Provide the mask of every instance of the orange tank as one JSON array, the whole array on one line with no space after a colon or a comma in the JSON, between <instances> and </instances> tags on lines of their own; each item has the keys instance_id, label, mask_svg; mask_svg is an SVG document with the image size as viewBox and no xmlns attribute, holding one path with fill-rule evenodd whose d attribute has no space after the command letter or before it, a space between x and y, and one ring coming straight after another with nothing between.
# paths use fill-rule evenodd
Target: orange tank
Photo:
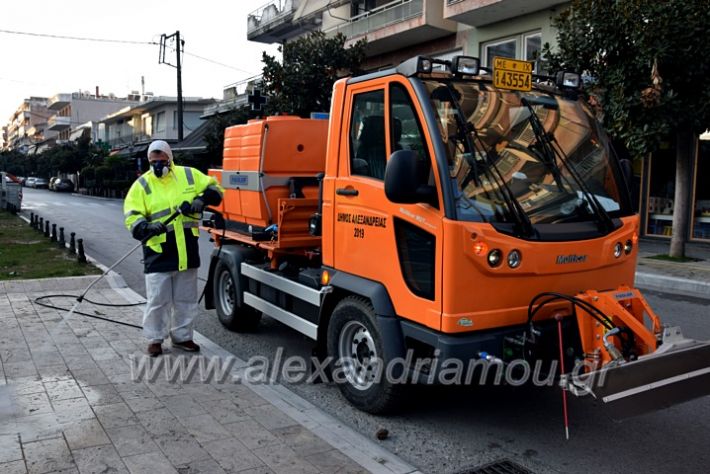
<instances>
[{"instance_id":1,"label":"orange tank","mask_svg":"<svg viewBox=\"0 0 710 474\"><path fill-rule=\"evenodd\" d=\"M328 128L328 120L306 119L290 116L277 116L264 119L252 120L245 124L230 127L225 130L223 170L209 170L225 188L224 200L218 209L227 221L257 228L263 228L279 222L279 200L298 198L318 200L318 186L316 175L324 171Z\"/></svg>"}]
</instances>

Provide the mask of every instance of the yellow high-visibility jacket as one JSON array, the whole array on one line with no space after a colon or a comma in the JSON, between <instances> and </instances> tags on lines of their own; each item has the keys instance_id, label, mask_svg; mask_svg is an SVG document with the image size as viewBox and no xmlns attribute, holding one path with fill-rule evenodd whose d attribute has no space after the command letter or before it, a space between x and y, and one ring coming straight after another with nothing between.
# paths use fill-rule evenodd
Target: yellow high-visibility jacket
<instances>
[{"instance_id":1,"label":"yellow high-visibility jacket","mask_svg":"<svg viewBox=\"0 0 710 474\"><path fill-rule=\"evenodd\" d=\"M168 175L162 178L156 177L152 170L145 173L133 183L124 201L125 226L139 240L136 230L142 223L159 221L164 222L186 201L190 204L198 195L206 205L218 205L221 201L224 192L215 179L193 168L180 166L172 164ZM145 273L183 271L189 268L196 268L200 265L198 241L199 233L199 216L180 215L167 226L169 232L150 238L143 247Z\"/></svg>"}]
</instances>

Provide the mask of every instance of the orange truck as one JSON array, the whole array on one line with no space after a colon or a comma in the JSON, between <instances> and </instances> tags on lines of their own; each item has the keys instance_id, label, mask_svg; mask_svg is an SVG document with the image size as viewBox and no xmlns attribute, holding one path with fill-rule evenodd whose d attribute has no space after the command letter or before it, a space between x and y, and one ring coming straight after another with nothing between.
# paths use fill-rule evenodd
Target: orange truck
<instances>
[{"instance_id":1,"label":"orange truck","mask_svg":"<svg viewBox=\"0 0 710 474\"><path fill-rule=\"evenodd\" d=\"M215 309L222 324L232 331L253 331L264 313L314 340L316 354L341 376L339 388L352 405L374 414L395 409L411 383L438 381L444 369L477 362L482 373L491 367L507 369L546 360L566 394L592 394L624 416L704 395L710 388L710 344L684 338L679 329L664 327L634 285L640 219L632 211L627 185L628 165L618 160L603 128L579 94L580 75L565 71L551 77L534 75L531 63L495 58L492 70L481 67L477 58L460 56L448 62L417 56L391 69L335 82L328 119L273 116L226 128L223 167L209 171L225 188L224 200L203 223L215 243L206 291L206 308Z\"/></svg>"}]
</instances>

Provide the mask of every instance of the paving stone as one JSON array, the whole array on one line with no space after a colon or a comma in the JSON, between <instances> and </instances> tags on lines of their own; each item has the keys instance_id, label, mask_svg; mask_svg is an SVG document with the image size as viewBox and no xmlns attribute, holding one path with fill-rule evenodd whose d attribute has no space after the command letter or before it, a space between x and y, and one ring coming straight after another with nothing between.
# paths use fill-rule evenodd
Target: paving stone
<instances>
[{"instance_id":1,"label":"paving stone","mask_svg":"<svg viewBox=\"0 0 710 474\"><path fill-rule=\"evenodd\" d=\"M122 460L112 445L109 444L100 446L89 447L72 451L77 466L81 474L96 473L127 474L128 471ZM145 469L144 473L150 472Z\"/></svg>"},{"instance_id":2,"label":"paving stone","mask_svg":"<svg viewBox=\"0 0 710 474\"><path fill-rule=\"evenodd\" d=\"M52 406L46 393L44 392L38 392L25 395L17 395L14 400L15 411L17 416L26 416L42 414L49 414L53 413Z\"/></svg>"},{"instance_id":3,"label":"paving stone","mask_svg":"<svg viewBox=\"0 0 710 474\"><path fill-rule=\"evenodd\" d=\"M224 384L215 386L220 391L230 396L233 402L239 407L243 409L247 408L260 406L269 404L268 402L259 396L249 388L241 384Z\"/></svg>"},{"instance_id":4,"label":"paving stone","mask_svg":"<svg viewBox=\"0 0 710 474\"><path fill-rule=\"evenodd\" d=\"M370 473L339 451L332 448L332 450L308 455L304 455L300 453L306 461L318 468L322 472L326 474L365 474Z\"/></svg>"},{"instance_id":5,"label":"paving stone","mask_svg":"<svg viewBox=\"0 0 710 474\"><path fill-rule=\"evenodd\" d=\"M173 468L167 458L161 453L156 452L152 453L142 454L123 458L123 460L131 473L134 474L144 474L148 473L153 474L177 474L178 471Z\"/></svg>"},{"instance_id":6,"label":"paving stone","mask_svg":"<svg viewBox=\"0 0 710 474\"><path fill-rule=\"evenodd\" d=\"M271 405L263 405L265 406L251 407L244 408L244 411L254 419L268 429L281 428L297 424L297 422L277 409L276 409Z\"/></svg>"},{"instance_id":7,"label":"paving stone","mask_svg":"<svg viewBox=\"0 0 710 474\"><path fill-rule=\"evenodd\" d=\"M239 474L275 474L273 470L268 467L264 465L259 467L239 471Z\"/></svg>"},{"instance_id":8,"label":"paving stone","mask_svg":"<svg viewBox=\"0 0 710 474\"><path fill-rule=\"evenodd\" d=\"M258 457L269 467L276 473L293 474L299 473L308 474L317 474L320 472L318 468L298 456L295 451L283 444L253 450L253 453Z\"/></svg>"},{"instance_id":9,"label":"paving stone","mask_svg":"<svg viewBox=\"0 0 710 474\"><path fill-rule=\"evenodd\" d=\"M22 460L23 458L21 446L19 438L17 435L0 435L0 463L6 463L11 461Z\"/></svg>"},{"instance_id":10,"label":"paving stone","mask_svg":"<svg viewBox=\"0 0 710 474\"><path fill-rule=\"evenodd\" d=\"M193 416L207 414L206 409L201 404L196 402L191 396L183 395L179 395L177 396L171 396L159 397L162 402L169 411L174 415L179 418L191 417Z\"/></svg>"},{"instance_id":11,"label":"paving stone","mask_svg":"<svg viewBox=\"0 0 710 474\"><path fill-rule=\"evenodd\" d=\"M76 382L72 379L68 380L62 380L54 382L45 382L44 385L47 391L50 401L64 400L74 398L82 398L84 395Z\"/></svg>"},{"instance_id":12,"label":"paving stone","mask_svg":"<svg viewBox=\"0 0 710 474\"><path fill-rule=\"evenodd\" d=\"M52 413L30 416L16 418L13 423L3 423L1 427L9 430L5 434L19 434L22 442L28 442L57 437L61 434L61 425L58 423L56 415Z\"/></svg>"},{"instance_id":13,"label":"paving stone","mask_svg":"<svg viewBox=\"0 0 710 474\"><path fill-rule=\"evenodd\" d=\"M138 420L125 403L117 403L108 405L98 406L94 409L97 417L105 429L138 424Z\"/></svg>"},{"instance_id":14,"label":"paving stone","mask_svg":"<svg viewBox=\"0 0 710 474\"><path fill-rule=\"evenodd\" d=\"M96 385L101 385L109 383L108 379L102 371L96 366L95 368L72 371L75 378L77 382L80 387Z\"/></svg>"},{"instance_id":15,"label":"paving stone","mask_svg":"<svg viewBox=\"0 0 710 474\"><path fill-rule=\"evenodd\" d=\"M235 439L227 438L229 439L217 440L204 443L203 446L213 459L218 462L223 469L234 472L262 466L265 464L241 443Z\"/></svg>"},{"instance_id":16,"label":"paving stone","mask_svg":"<svg viewBox=\"0 0 710 474\"><path fill-rule=\"evenodd\" d=\"M206 400L200 399L200 403L205 410L222 424L231 423L241 421L249 420L250 418L243 409L236 406L231 399L218 399Z\"/></svg>"},{"instance_id":17,"label":"paving stone","mask_svg":"<svg viewBox=\"0 0 710 474\"><path fill-rule=\"evenodd\" d=\"M295 425L286 427L273 429L271 432L286 444L302 456L307 456L311 454L332 450L332 446L314 434L309 430L301 425Z\"/></svg>"},{"instance_id":18,"label":"paving stone","mask_svg":"<svg viewBox=\"0 0 710 474\"><path fill-rule=\"evenodd\" d=\"M67 469L74 467L72 456L66 443L63 437L58 437L44 440L26 443L23 442L23 447L26 459L26 464L30 474L42 474Z\"/></svg>"},{"instance_id":19,"label":"paving stone","mask_svg":"<svg viewBox=\"0 0 710 474\"><path fill-rule=\"evenodd\" d=\"M16 379L11 379L8 384L10 389L14 395L24 395L47 392L39 376L34 377L23 377Z\"/></svg>"},{"instance_id":20,"label":"paving stone","mask_svg":"<svg viewBox=\"0 0 710 474\"><path fill-rule=\"evenodd\" d=\"M165 408L162 402L156 397L151 392L151 396L143 398L136 397L132 397L126 398L125 394L121 394L124 401L134 413L139 413L139 412L156 410L161 408Z\"/></svg>"},{"instance_id":21,"label":"paving stone","mask_svg":"<svg viewBox=\"0 0 710 474\"><path fill-rule=\"evenodd\" d=\"M63 425L63 431L67 442L71 450L102 445L111 443L103 428L96 418L88 420L77 420Z\"/></svg>"},{"instance_id":22,"label":"paving stone","mask_svg":"<svg viewBox=\"0 0 710 474\"><path fill-rule=\"evenodd\" d=\"M249 449L254 449L276 444L280 442L277 437L261 425L251 419L245 421L226 424L224 426L229 432Z\"/></svg>"},{"instance_id":23,"label":"paving stone","mask_svg":"<svg viewBox=\"0 0 710 474\"><path fill-rule=\"evenodd\" d=\"M148 453L158 451L158 448L151 438L151 434L146 431L141 424L112 428L107 430L108 435L119 454L123 457L139 454Z\"/></svg>"},{"instance_id":24,"label":"paving stone","mask_svg":"<svg viewBox=\"0 0 710 474\"><path fill-rule=\"evenodd\" d=\"M181 474L224 474L227 472L214 460L210 458L207 459L192 461L182 465L177 466L177 471Z\"/></svg>"},{"instance_id":25,"label":"paving stone","mask_svg":"<svg viewBox=\"0 0 710 474\"><path fill-rule=\"evenodd\" d=\"M174 435L184 432L184 428L177 418L165 408L161 408L152 411L135 413L140 423L149 433L155 436L160 435Z\"/></svg>"},{"instance_id":26,"label":"paving stone","mask_svg":"<svg viewBox=\"0 0 710 474\"><path fill-rule=\"evenodd\" d=\"M62 377L72 376L69 369L66 365L62 363L62 365L42 366L37 368L38 373L42 377L43 381L48 381Z\"/></svg>"},{"instance_id":27,"label":"paving stone","mask_svg":"<svg viewBox=\"0 0 710 474\"><path fill-rule=\"evenodd\" d=\"M4 474L27 474L27 470L24 461L14 461L7 463L0 463L0 472Z\"/></svg>"},{"instance_id":28,"label":"paving stone","mask_svg":"<svg viewBox=\"0 0 710 474\"><path fill-rule=\"evenodd\" d=\"M83 387L82 392L91 406L98 406L119 403L123 402L123 398L121 396L112 384L106 384L102 385L98 385Z\"/></svg>"},{"instance_id":29,"label":"paving stone","mask_svg":"<svg viewBox=\"0 0 710 474\"><path fill-rule=\"evenodd\" d=\"M189 417L179 418L182 424L186 427L188 432L194 436L197 441L201 443L207 441L229 437L229 432L214 418L208 414Z\"/></svg>"},{"instance_id":30,"label":"paving stone","mask_svg":"<svg viewBox=\"0 0 710 474\"><path fill-rule=\"evenodd\" d=\"M73 398L75 399L60 400L53 402L54 410L57 418L60 423L66 423L77 420L84 420L96 418L94 412L88 402L85 398Z\"/></svg>"},{"instance_id":31,"label":"paving stone","mask_svg":"<svg viewBox=\"0 0 710 474\"><path fill-rule=\"evenodd\" d=\"M24 361L12 362L3 365L3 367L6 377L12 378L15 377L19 377L38 376L38 371L34 364L31 360Z\"/></svg>"},{"instance_id":32,"label":"paving stone","mask_svg":"<svg viewBox=\"0 0 710 474\"><path fill-rule=\"evenodd\" d=\"M178 465L186 463L192 460L207 459L209 455L194 438L184 431L181 431L175 434L170 434L155 436L154 440L160 449L174 465Z\"/></svg>"}]
</instances>

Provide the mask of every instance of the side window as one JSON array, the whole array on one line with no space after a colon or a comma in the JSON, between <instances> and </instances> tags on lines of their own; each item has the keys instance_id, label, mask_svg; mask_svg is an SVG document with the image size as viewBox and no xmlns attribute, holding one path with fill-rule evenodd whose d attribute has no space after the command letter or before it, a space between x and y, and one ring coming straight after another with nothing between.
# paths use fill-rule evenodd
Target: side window
<instances>
[{"instance_id":1,"label":"side window","mask_svg":"<svg viewBox=\"0 0 710 474\"><path fill-rule=\"evenodd\" d=\"M384 179L384 174L387 157L385 139L384 96L384 90L378 90L355 95L353 103L349 135L350 145L350 165L351 175L367 176L380 180Z\"/></svg>"},{"instance_id":2,"label":"side window","mask_svg":"<svg viewBox=\"0 0 710 474\"><path fill-rule=\"evenodd\" d=\"M420 185L433 184L433 176L431 172L431 162L421 126L417 117L414 107L407 91L401 84L393 83L390 90L390 115L392 123L390 124L392 152L399 150L411 150L416 152L419 161Z\"/></svg>"}]
</instances>

